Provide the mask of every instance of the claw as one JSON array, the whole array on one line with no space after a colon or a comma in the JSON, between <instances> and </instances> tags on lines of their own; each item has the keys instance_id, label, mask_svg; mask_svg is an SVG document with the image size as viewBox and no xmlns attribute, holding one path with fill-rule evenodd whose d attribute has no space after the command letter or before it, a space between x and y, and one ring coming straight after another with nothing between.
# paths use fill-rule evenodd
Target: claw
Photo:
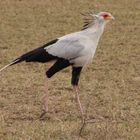
<instances>
[{"instance_id":1,"label":"claw","mask_svg":"<svg viewBox=\"0 0 140 140\"><path fill-rule=\"evenodd\" d=\"M43 111L40 116L39 118L42 119L43 117L46 113L46 111Z\"/></svg>"}]
</instances>

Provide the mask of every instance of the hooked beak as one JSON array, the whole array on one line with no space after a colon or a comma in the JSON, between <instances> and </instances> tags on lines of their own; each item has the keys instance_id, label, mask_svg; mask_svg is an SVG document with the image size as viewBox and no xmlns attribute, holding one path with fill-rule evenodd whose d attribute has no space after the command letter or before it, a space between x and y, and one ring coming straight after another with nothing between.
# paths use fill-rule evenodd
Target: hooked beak
<instances>
[{"instance_id":1,"label":"hooked beak","mask_svg":"<svg viewBox=\"0 0 140 140\"><path fill-rule=\"evenodd\" d=\"M111 15L106 17L105 16L105 20L115 20L115 18Z\"/></svg>"}]
</instances>

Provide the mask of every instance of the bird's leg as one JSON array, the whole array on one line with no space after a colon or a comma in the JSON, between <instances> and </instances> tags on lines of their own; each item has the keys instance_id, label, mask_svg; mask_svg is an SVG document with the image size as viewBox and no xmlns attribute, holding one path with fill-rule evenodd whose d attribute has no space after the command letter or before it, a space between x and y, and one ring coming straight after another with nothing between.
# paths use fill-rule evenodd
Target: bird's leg
<instances>
[{"instance_id":1,"label":"bird's leg","mask_svg":"<svg viewBox=\"0 0 140 140\"><path fill-rule=\"evenodd\" d=\"M40 118L41 118L45 115L48 110L48 79L50 78L56 73L65 68L69 66L70 64L68 60L60 59L59 59L48 69L50 70L47 70L46 74L45 89L45 95L43 99L44 105L44 111L41 115Z\"/></svg>"},{"instance_id":2,"label":"bird's leg","mask_svg":"<svg viewBox=\"0 0 140 140\"><path fill-rule=\"evenodd\" d=\"M44 103L44 109L46 113L48 110L48 78L46 78L45 83L45 89L43 90L45 90Z\"/></svg>"},{"instance_id":3,"label":"bird's leg","mask_svg":"<svg viewBox=\"0 0 140 140\"><path fill-rule=\"evenodd\" d=\"M79 90L77 85L75 85L74 84L73 89L76 94L76 98L78 105L79 106L82 119L82 123L85 123L85 118L84 114L85 116L83 108L80 101L79 94Z\"/></svg>"},{"instance_id":4,"label":"bird's leg","mask_svg":"<svg viewBox=\"0 0 140 140\"><path fill-rule=\"evenodd\" d=\"M46 113L47 111L48 113L48 78L45 79L44 89L45 93L43 94L45 94L43 98L44 106L44 110L42 114L40 116L41 119Z\"/></svg>"}]
</instances>

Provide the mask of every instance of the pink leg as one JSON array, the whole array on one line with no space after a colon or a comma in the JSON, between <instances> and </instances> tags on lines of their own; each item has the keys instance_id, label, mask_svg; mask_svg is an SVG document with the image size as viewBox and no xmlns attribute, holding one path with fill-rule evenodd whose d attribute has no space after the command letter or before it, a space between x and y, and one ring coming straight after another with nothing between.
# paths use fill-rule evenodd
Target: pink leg
<instances>
[{"instance_id":1,"label":"pink leg","mask_svg":"<svg viewBox=\"0 0 140 140\"><path fill-rule=\"evenodd\" d=\"M45 83L45 90L44 88L45 94L43 99L44 105L44 110L42 114L40 116L41 119L46 113L47 111L48 113L48 78L46 78Z\"/></svg>"},{"instance_id":2,"label":"pink leg","mask_svg":"<svg viewBox=\"0 0 140 140\"><path fill-rule=\"evenodd\" d=\"M80 109L80 111L82 118L82 122L85 123L84 111L83 110L80 100L79 95L79 91L78 86L73 86L74 92L75 90L77 102Z\"/></svg>"},{"instance_id":3,"label":"pink leg","mask_svg":"<svg viewBox=\"0 0 140 140\"><path fill-rule=\"evenodd\" d=\"M44 109L47 113L48 109L48 78L46 78L45 85L45 90L44 103Z\"/></svg>"}]
</instances>

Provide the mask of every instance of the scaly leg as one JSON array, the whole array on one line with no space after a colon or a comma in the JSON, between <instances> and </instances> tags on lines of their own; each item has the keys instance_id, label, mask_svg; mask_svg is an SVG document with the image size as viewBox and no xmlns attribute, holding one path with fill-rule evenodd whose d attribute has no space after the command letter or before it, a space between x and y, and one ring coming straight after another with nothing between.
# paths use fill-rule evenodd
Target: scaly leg
<instances>
[{"instance_id":1,"label":"scaly leg","mask_svg":"<svg viewBox=\"0 0 140 140\"><path fill-rule=\"evenodd\" d=\"M48 113L48 78L46 78L45 83L44 87L45 85L44 89L45 87L44 91L45 89L45 95L43 99L44 105L44 110L42 114L40 116L41 119L46 113L47 111Z\"/></svg>"},{"instance_id":2,"label":"scaly leg","mask_svg":"<svg viewBox=\"0 0 140 140\"><path fill-rule=\"evenodd\" d=\"M73 90L74 90L76 94L76 98L78 105L79 106L82 119L82 123L85 123L85 117L82 105L81 104L79 96L79 91L78 86L73 86Z\"/></svg>"},{"instance_id":3,"label":"scaly leg","mask_svg":"<svg viewBox=\"0 0 140 140\"><path fill-rule=\"evenodd\" d=\"M41 118L45 115L48 110L48 79L52 77L54 74L67 67L71 65L70 64L68 60L60 59L58 59L54 64L54 65L50 67L48 71L46 73L46 78L47 76L45 84L45 89L44 104L44 111L41 115L40 118Z\"/></svg>"}]
</instances>

